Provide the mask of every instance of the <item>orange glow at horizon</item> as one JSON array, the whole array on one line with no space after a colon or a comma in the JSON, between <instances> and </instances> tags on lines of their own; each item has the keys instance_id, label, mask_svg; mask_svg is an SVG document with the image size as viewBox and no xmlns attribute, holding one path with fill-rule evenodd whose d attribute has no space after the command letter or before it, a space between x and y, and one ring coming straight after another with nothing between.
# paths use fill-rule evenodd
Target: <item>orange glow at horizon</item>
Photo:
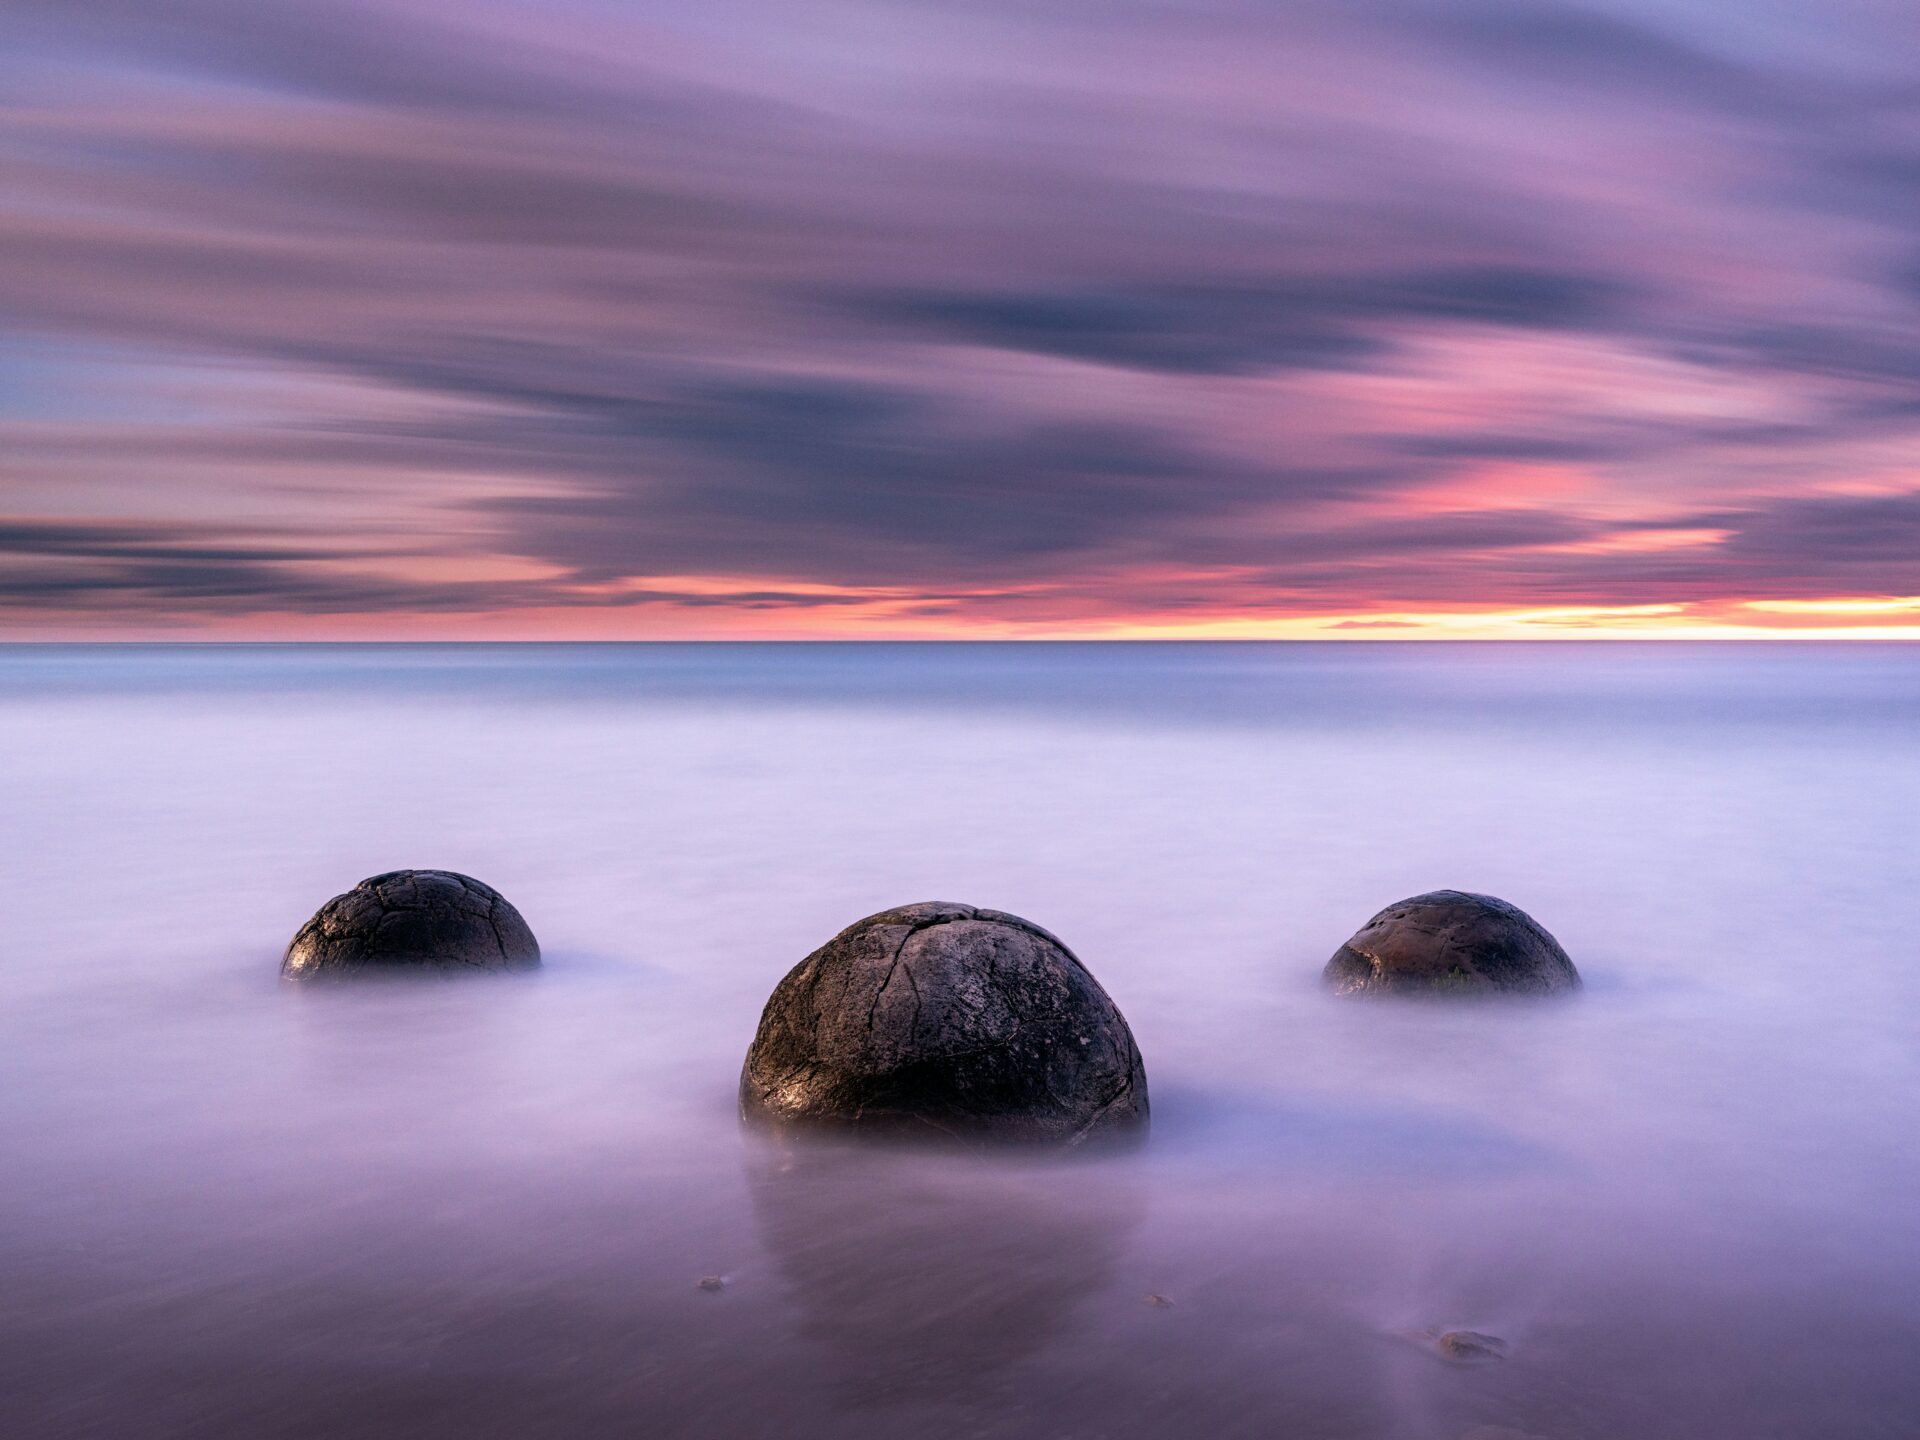
<instances>
[{"instance_id":1,"label":"orange glow at horizon","mask_svg":"<svg viewBox=\"0 0 1920 1440\"><path fill-rule=\"evenodd\" d=\"M709 607L646 604L644 619L629 605L582 605L521 610L333 616L287 612L259 614L212 624L193 616L128 628L123 619L92 626L71 622L30 634L0 632L0 640L57 643L95 640L266 643L447 642L818 641L1192 641L1781 640L1920 640L1920 597L1730 601L1636 605L1301 613L1282 616L1223 613L1170 619L1162 616L1083 618L1074 621L917 614L920 599L909 593L840 592L816 584L805 588L814 595L844 595L844 603L829 606ZM798 595L801 585L766 587ZM732 593L710 581L706 593Z\"/></svg>"}]
</instances>

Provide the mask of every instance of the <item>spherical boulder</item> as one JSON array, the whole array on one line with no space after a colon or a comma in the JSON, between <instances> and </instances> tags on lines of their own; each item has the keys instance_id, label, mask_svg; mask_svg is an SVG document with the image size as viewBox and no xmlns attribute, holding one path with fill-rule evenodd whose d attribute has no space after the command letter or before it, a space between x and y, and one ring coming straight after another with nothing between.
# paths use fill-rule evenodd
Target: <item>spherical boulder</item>
<instances>
[{"instance_id":1,"label":"spherical boulder","mask_svg":"<svg viewBox=\"0 0 1920 1440\"><path fill-rule=\"evenodd\" d=\"M1334 954L1323 971L1326 982L1340 994L1409 993L1494 993L1549 994L1578 989L1582 981L1568 956L1552 935L1518 907L1495 897L1443 889L1404 900L1381 910Z\"/></svg>"},{"instance_id":2,"label":"spherical boulder","mask_svg":"<svg viewBox=\"0 0 1920 1440\"><path fill-rule=\"evenodd\" d=\"M529 970L540 966L539 945L518 911L495 890L481 882L455 872L419 869L389 872L362 880L354 889L327 902L297 933L283 956L282 977L298 980L339 978L355 974Z\"/></svg>"},{"instance_id":3,"label":"spherical boulder","mask_svg":"<svg viewBox=\"0 0 1920 1440\"><path fill-rule=\"evenodd\" d=\"M1149 1116L1143 1064L1127 1023L1101 986L1057 937L1017 916L960 904L928 902L885 911L857 922L802 961L775 987L743 1067L739 1099L745 1119L793 1127L888 1132L968 1142L1025 1141L1070 1145L1140 1133Z\"/></svg>"}]
</instances>

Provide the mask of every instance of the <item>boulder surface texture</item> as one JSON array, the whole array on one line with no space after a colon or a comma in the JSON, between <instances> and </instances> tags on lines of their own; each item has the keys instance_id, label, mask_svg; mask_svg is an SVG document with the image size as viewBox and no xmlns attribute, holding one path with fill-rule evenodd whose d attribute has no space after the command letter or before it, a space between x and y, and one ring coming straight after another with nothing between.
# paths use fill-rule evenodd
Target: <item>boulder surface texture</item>
<instances>
[{"instance_id":1,"label":"boulder surface texture","mask_svg":"<svg viewBox=\"0 0 1920 1440\"><path fill-rule=\"evenodd\" d=\"M739 1101L747 1120L803 1127L894 1132L967 1141L1026 1141L1072 1145L1140 1131L1149 1119L1144 1069L1128 1025L1102 987L1056 936L1017 916L955 903L927 902L881 912L850 926L795 967L772 992L742 1072Z\"/></svg>"},{"instance_id":2,"label":"boulder surface texture","mask_svg":"<svg viewBox=\"0 0 1920 1440\"><path fill-rule=\"evenodd\" d=\"M419 869L389 872L361 881L354 889L327 902L297 933L284 955L282 976L297 980L335 978L362 973L505 971L536 969L540 963L539 945L519 912L495 890L480 881L449 871Z\"/></svg>"},{"instance_id":3,"label":"boulder surface texture","mask_svg":"<svg viewBox=\"0 0 1920 1440\"><path fill-rule=\"evenodd\" d=\"M1554 937L1521 909L1496 897L1443 889L1403 900L1380 911L1336 952L1325 967L1324 978L1337 993L1495 993L1550 994L1578 989L1582 982L1572 962Z\"/></svg>"}]
</instances>

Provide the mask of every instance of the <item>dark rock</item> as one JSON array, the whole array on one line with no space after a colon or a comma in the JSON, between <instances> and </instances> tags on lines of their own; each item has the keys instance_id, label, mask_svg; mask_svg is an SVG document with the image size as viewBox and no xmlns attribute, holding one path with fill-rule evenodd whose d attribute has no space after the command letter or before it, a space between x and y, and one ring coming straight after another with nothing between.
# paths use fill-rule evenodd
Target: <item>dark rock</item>
<instances>
[{"instance_id":1,"label":"dark rock","mask_svg":"<svg viewBox=\"0 0 1920 1440\"><path fill-rule=\"evenodd\" d=\"M1139 1131L1148 1119L1148 1097L1142 1062L1128 1026L1106 992L1063 944L1043 929L1008 913L938 902L905 906L868 917L840 933L792 970L773 992L746 1060L740 1084L741 1111L747 1119L833 1129L884 1130L973 1141L996 1139L1072 1144Z\"/></svg>"},{"instance_id":2,"label":"dark rock","mask_svg":"<svg viewBox=\"0 0 1920 1440\"><path fill-rule=\"evenodd\" d=\"M299 980L333 978L363 973L506 971L538 968L541 956L535 938L517 910L492 888L467 876L439 870L401 870L372 877L324 905L297 933L283 957L282 977Z\"/></svg>"},{"instance_id":3,"label":"dark rock","mask_svg":"<svg viewBox=\"0 0 1920 1440\"><path fill-rule=\"evenodd\" d=\"M1444 889L1404 900L1379 912L1334 954L1323 975L1337 993L1557 993L1579 988L1581 980L1570 959L1552 935L1518 907L1493 897Z\"/></svg>"}]
</instances>

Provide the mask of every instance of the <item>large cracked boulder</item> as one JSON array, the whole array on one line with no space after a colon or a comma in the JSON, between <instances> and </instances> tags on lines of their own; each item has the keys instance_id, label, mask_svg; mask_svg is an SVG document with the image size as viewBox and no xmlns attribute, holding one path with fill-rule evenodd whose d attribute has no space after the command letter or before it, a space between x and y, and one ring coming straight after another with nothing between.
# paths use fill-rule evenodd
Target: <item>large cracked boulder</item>
<instances>
[{"instance_id":1,"label":"large cracked boulder","mask_svg":"<svg viewBox=\"0 0 1920 1440\"><path fill-rule=\"evenodd\" d=\"M1471 993L1555 994L1580 988L1581 980L1572 962L1554 937L1520 908L1495 897L1443 889L1404 900L1381 910L1336 952L1325 967L1324 979L1339 994L1411 993L1428 994Z\"/></svg>"},{"instance_id":2,"label":"large cracked boulder","mask_svg":"<svg viewBox=\"0 0 1920 1440\"><path fill-rule=\"evenodd\" d=\"M750 1121L809 1128L892 1132L973 1142L1008 1140L1073 1145L1140 1132L1148 1120L1148 1097L1142 1062L1126 1021L1097 981L1057 937L1017 916L960 904L929 902L889 910L858 921L805 959L779 983L765 1009L739 1084L742 1114Z\"/></svg>"},{"instance_id":3,"label":"large cracked boulder","mask_svg":"<svg viewBox=\"0 0 1920 1440\"><path fill-rule=\"evenodd\" d=\"M453 872L421 869L390 872L361 881L354 889L327 902L297 933L284 955L282 977L297 980L338 978L361 973L508 971L535 969L541 964L538 943L518 911L495 890L481 882Z\"/></svg>"}]
</instances>

